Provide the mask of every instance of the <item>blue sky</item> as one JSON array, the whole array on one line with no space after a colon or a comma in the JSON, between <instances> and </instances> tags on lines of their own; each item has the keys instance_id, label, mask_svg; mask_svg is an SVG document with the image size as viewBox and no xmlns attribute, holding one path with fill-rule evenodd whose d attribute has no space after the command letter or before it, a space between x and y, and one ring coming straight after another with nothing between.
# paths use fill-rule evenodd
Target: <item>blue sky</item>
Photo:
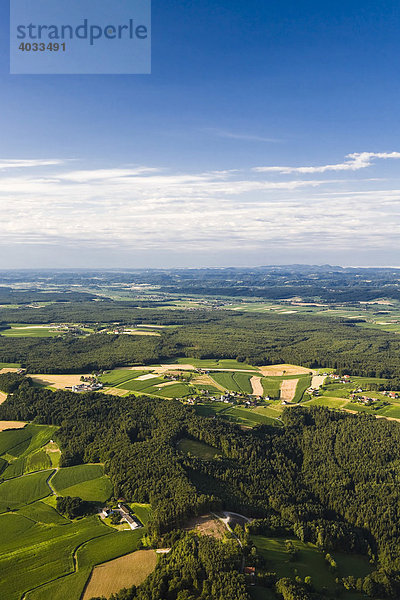
<instances>
[{"instance_id":1,"label":"blue sky","mask_svg":"<svg viewBox=\"0 0 400 600\"><path fill-rule=\"evenodd\" d=\"M400 4L396 1L310 1L228 0L201 1L153 0L152 75L102 76L27 76L9 75L8 14L6 3L1 4L0 73L0 201L3 212L0 267L106 267L259 265L296 262L373 265L400 265L398 237L400 232Z\"/></svg>"}]
</instances>

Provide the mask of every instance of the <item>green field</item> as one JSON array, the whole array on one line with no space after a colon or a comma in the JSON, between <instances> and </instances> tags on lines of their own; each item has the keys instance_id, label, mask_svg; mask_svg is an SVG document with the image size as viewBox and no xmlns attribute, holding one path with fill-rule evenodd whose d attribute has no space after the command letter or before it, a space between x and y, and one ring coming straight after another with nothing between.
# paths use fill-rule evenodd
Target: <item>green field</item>
<instances>
[{"instance_id":1,"label":"green field","mask_svg":"<svg viewBox=\"0 0 400 600\"><path fill-rule=\"evenodd\" d=\"M293 400L294 403L300 403L304 395L304 392L310 387L311 383L311 377L309 376L301 377L300 376L298 383L296 387L296 391Z\"/></svg>"},{"instance_id":2,"label":"green field","mask_svg":"<svg viewBox=\"0 0 400 600\"><path fill-rule=\"evenodd\" d=\"M260 424L279 425L279 421L275 420L269 416L262 414L251 409L238 408L234 407L235 408L229 408L225 411L224 411L222 416L229 421L248 426L253 427Z\"/></svg>"},{"instance_id":3,"label":"green field","mask_svg":"<svg viewBox=\"0 0 400 600\"><path fill-rule=\"evenodd\" d=\"M100 379L102 383L106 386L119 386L124 387L120 384L123 384L130 380L134 379L140 376L149 372L150 371L136 371L125 369L115 369L104 374Z\"/></svg>"},{"instance_id":4,"label":"green field","mask_svg":"<svg viewBox=\"0 0 400 600\"><path fill-rule=\"evenodd\" d=\"M222 360L214 359L199 359L188 357L186 358L182 358L174 359L174 364L187 364L192 365L197 368L210 369L227 369L248 370L252 370L257 371L257 367L255 367L246 363L242 363L232 359L220 359Z\"/></svg>"},{"instance_id":5,"label":"green field","mask_svg":"<svg viewBox=\"0 0 400 600\"><path fill-rule=\"evenodd\" d=\"M7 329L1 330L0 334L7 337L39 337L43 338L54 337L58 336L63 332L59 331L55 331L49 326L45 325L39 326L41 325L34 326L27 324L10 324L10 327Z\"/></svg>"},{"instance_id":6,"label":"green field","mask_svg":"<svg viewBox=\"0 0 400 600\"><path fill-rule=\"evenodd\" d=\"M264 395L274 399L279 399L280 395L280 388L281 382L280 378L276 377L262 377L261 381L264 391Z\"/></svg>"},{"instance_id":7,"label":"green field","mask_svg":"<svg viewBox=\"0 0 400 600\"><path fill-rule=\"evenodd\" d=\"M216 381L220 385L228 390L246 394L252 394L252 388L250 380L253 375L257 375L257 373L223 372L212 372L210 375L212 379Z\"/></svg>"},{"instance_id":8,"label":"green field","mask_svg":"<svg viewBox=\"0 0 400 600\"><path fill-rule=\"evenodd\" d=\"M0 435L0 456L7 462L1 476L6 479L20 476L24 474L44 469L50 469L54 464L49 455L44 448L55 433L58 427L28 424L23 429L3 431Z\"/></svg>"},{"instance_id":9,"label":"green field","mask_svg":"<svg viewBox=\"0 0 400 600\"><path fill-rule=\"evenodd\" d=\"M350 575L357 577L365 577L371 570L368 560L364 557L356 555L346 555L339 553L331 553L339 566L336 574L330 571L322 553L313 544L304 543L297 539L291 539L298 554L294 561L290 561L286 551L284 538L272 538L257 535L251 537L257 549L267 562L269 571L276 572L279 578L300 576L304 582L304 577L311 576L314 587L319 591L325 587L333 594L336 588L335 578Z\"/></svg>"},{"instance_id":10,"label":"green field","mask_svg":"<svg viewBox=\"0 0 400 600\"><path fill-rule=\"evenodd\" d=\"M190 439L185 438L178 441L177 447L182 453L195 456L207 460L214 458L222 452L202 442Z\"/></svg>"},{"instance_id":11,"label":"green field","mask_svg":"<svg viewBox=\"0 0 400 600\"><path fill-rule=\"evenodd\" d=\"M24 505L46 497L52 493L47 483L47 479L52 474L51 470L21 476L13 479L9 479L0 484L0 513L11 509L16 509Z\"/></svg>"},{"instance_id":12,"label":"green field","mask_svg":"<svg viewBox=\"0 0 400 600\"><path fill-rule=\"evenodd\" d=\"M112 486L109 478L105 475L102 465L77 465L79 466L68 467L59 469L50 482L59 495L66 496L79 497L84 500L104 502L112 495Z\"/></svg>"}]
</instances>

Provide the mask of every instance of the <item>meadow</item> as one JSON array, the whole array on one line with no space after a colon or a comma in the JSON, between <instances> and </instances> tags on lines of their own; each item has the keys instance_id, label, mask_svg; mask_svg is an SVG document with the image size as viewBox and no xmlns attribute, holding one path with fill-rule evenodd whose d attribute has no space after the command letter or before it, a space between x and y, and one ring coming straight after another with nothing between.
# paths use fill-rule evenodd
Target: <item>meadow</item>
<instances>
[{"instance_id":1,"label":"meadow","mask_svg":"<svg viewBox=\"0 0 400 600\"><path fill-rule=\"evenodd\" d=\"M58 330L54 330L52 326L39 324L41 325L35 325L35 326L27 324L10 324L8 328L0 331L1 335L8 337L37 337L44 338L55 337L61 334L62 332Z\"/></svg>"},{"instance_id":2,"label":"meadow","mask_svg":"<svg viewBox=\"0 0 400 600\"><path fill-rule=\"evenodd\" d=\"M305 577L310 576L317 592L326 587L330 594L334 594L337 587L335 581L336 577L344 577L351 575L358 577L365 577L371 570L368 560L364 557L357 555L347 555L335 552L330 552L337 564L337 572L331 572L323 555L314 544L300 542L297 538L290 539L296 551L296 558L291 560L285 545L285 539L255 535L251 537L258 551L266 561L268 570L272 572L276 572L279 578L300 576L303 581ZM355 594L354 598L359 597ZM260 598L264 597L260 594Z\"/></svg>"},{"instance_id":3,"label":"meadow","mask_svg":"<svg viewBox=\"0 0 400 600\"><path fill-rule=\"evenodd\" d=\"M79 497L87 501L93 501L104 502L112 495L112 486L109 478L104 473L103 465L93 464L86 464L59 469L51 480L52 485L58 494L64 496Z\"/></svg>"},{"instance_id":4,"label":"meadow","mask_svg":"<svg viewBox=\"0 0 400 600\"><path fill-rule=\"evenodd\" d=\"M188 455L192 455L198 457L202 459L213 459L222 452L202 442L185 438L182 438L177 444L177 448L183 453Z\"/></svg>"}]
</instances>

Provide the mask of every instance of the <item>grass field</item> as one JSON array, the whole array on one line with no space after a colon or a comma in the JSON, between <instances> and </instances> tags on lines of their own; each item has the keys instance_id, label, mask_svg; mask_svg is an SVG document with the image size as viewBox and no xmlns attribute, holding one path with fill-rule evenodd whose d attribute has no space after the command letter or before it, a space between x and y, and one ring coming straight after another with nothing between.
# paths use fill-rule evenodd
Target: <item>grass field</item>
<instances>
[{"instance_id":1,"label":"grass field","mask_svg":"<svg viewBox=\"0 0 400 600\"><path fill-rule=\"evenodd\" d=\"M213 380L226 389L230 391L234 391L247 394L252 394L252 388L250 380L253 375L257 375L257 372L253 373L227 372L213 372L209 375Z\"/></svg>"},{"instance_id":2,"label":"grass field","mask_svg":"<svg viewBox=\"0 0 400 600\"><path fill-rule=\"evenodd\" d=\"M68 467L59 469L51 481L52 485L59 495L73 497L78 496L84 500L104 502L112 495L112 485L110 479L104 473L104 468L100 465L77 465L79 466Z\"/></svg>"},{"instance_id":3,"label":"grass field","mask_svg":"<svg viewBox=\"0 0 400 600\"><path fill-rule=\"evenodd\" d=\"M53 326L45 325L35 325L35 326L27 324L10 324L10 328L1 331L1 335L8 337L40 337L44 338L49 337L54 337L58 336L62 332L54 330Z\"/></svg>"},{"instance_id":4,"label":"grass field","mask_svg":"<svg viewBox=\"0 0 400 600\"><path fill-rule=\"evenodd\" d=\"M142 375L147 373L149 371L134 371L126 369L116 369L106 373L101 377L101 381L104 385L109 386L118 386L125 383L130 380L134 379Z\"/></svg>"},{"instance_id":5,"label":"grass field","mask_svg":"<svg viewBox=\"0 0 400 600\"><path fill-rule=\"evenodd\" d=\"M223 418L233 422L251 427L260 424L265 424L277 426L280 423L269 416L262 414L251 409L238 408L234 407L235 408L229 408L223 412Z\"/></svg>"},{"instance_id":6,"label":"grass field","mask_svg":"<svg viewBox=\"0 0 400 600\"><path fill-rule=\"evenodd\" d=\"M140 550L95 567L92 573L84 594L83 600L90 600L90 598L101 595L107 597L123 588L128 588L134 585L138 585L143 582L146 578L155 568L157 561L157 556L154 550Z\"/></svg>"},{"instance_id":7,"label":"grass field","mask_svg":"<svg viewBox=\"0 0 400 600\"><path fill-rule=\"evenodd\" d=\"M288 554L285 549L285 540L281 538L270 538L262 536L252 536L253 541L261 555L267 560L268 570L276 572L279 577L293 577L298 574L303 580L307 576L311 576L313 584L317 591L325 587L333 594L336 588L335 577L343 577L351 574L357 577L365 577L371 570L367 559L357 555L346 555L338 553L332 553L338 565L338 573L330 572L323 555L313 544L303 543L297 539L291 539L298 554L296 560L290 562Z\"/></svg>"},{"instance_id":8,"label":"grass field","mask_svg":"<svg viewBox=\"0 0 400 600\"><path fill-rule=\"evenodd\" d=\"M280 388L281 382L279 378L269 377L262 377L261 381L264 391L264 395L274 399L279 399L280 395Z\"/></svg>"},{"instance_id":9,"label":"grass field","mask_svg":"<svg viewBox=\"0 0 400 600\"><path fill-rule=\"evenodd\" d=\"M29 424L22 429L18 429L1 432L0 439L0 455L8 463L2 474L2 478L9 478L18 477L27 473L44 469L49 469L54 465L47 450L43 449L57 430L55 426L45 426Z\"/></svg>"},{"instance_id":10,"label":"grass field","mask_svg":"<svg viewBox=\"0 0 400 600\"><path fill-rule=\"evenodd\" d=\"M305 391L310 387L311 383L311 376L300 377L297 384L295 394L293 400L294 403L299 403L302 399Z\"/></svg>"},{"instance_id":11,"label":"grass field","mask_svg":"<svg viewBox=\"0 0 400 600\"><path fill-rule=\"evenodd\" d=\"M212 459L216 456L222 452L202 442L194 440L184 438L178 442L177 446L180 451L185 454L190 454L197 457L204 459Z\"/></svg>"},{"instance_id":12,"label":"grass field","mask_svg":"<svg viewBox=\"0 0 400 600\"><path fill-rule=\"evenodd\" d=\"M12 479L9 479L0 484L0 512L5 512L8 508L15 509L50 495L51 491L47 483L47 479L51 474L51 470L26 475Z\"/></svg>"}]
</instances>

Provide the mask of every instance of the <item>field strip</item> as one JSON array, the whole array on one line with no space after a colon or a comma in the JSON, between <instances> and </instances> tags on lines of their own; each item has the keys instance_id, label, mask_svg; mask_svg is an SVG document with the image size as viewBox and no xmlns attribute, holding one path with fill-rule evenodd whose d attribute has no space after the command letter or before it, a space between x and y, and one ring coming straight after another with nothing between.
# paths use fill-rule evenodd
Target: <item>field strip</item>
<instances>
[{"instance_id":1,"label":"field strip","mask_svg":"<svg viewBox=\"0 0 400 600\"><path fill-rule=\"evenodd\" d=\"M271 365L258 367L258 370L265 376L285 376L307 374L311 373L311 369L295 365L287 364L280 364L278 365Z\"/></svg>"},{"instance_id":2,"label":"field strip","mask_svg":"<svg viewBox=\"0 0 400 600\"><path fill-rule=\"evenodd\" d=\"M9 429L22 429L27 424L26 422L16 421L0 421L0 431L3 431Z\"/></svg>"},{"instance_id":3,"label":"field strip","mask_svg":"<svg viewBox=\"0 0 400 600\"><path fill-rule=\"evenodd\" d=\"M0 374L12 373L16 373L19 369L19 368L6 367L8 368L4 368L0 369Z\"/></svg>"},{"instance_id":4,"label":"field strip","mask_svg":"<svg viewBox=\"0 0 400 600\"><path fill-rule=\"evenodd\" d=\"M297 379L291 379L287 380L283 380L281 383L280 392L280 397L282 401L291 402L295 396L296 390L297 385L299 380Z\"/></svg>"},{"instance_id":5,"label":"field strip","mask_svg":"<svg viewBox=\"0 0 400 600\"><path fill-rule=\"evenodd\" d=\"M145 374L140 376L135 379L138 381L145 381L145 380L157 378L157 375L156 375L152 373L148 373L150 374Z\"/></svg>"},{"instance_id":6,"label":"field strip","mask_svg":"<svg viewBox=\"0 0 400 600\"><path fill-rule=\"evenodd\" d=\"M326 376L314 375L312 378L311 387L315 389L319 389L323 384L326 378Z\"/></svg>"},{"instance_id":7,"label":"field strip","mask_svg":"<svg viewBox=\"0 0 400 600\"><path fill-rule=\"evenodd\" d=\"M124 587L128 588L134 585L140 585L155 568L157 561L157 556L155 550L139 550L126 555L99 565L94 567L83 594L83 600L88 600L91 598L105 595L107 597L118 592Z\"/></svg>"},{"instance_id":8,"label":"field strip","mask_svg":"<svg viewBox=\"0 0 400 600\"><path fill-rule=\"evenodd\" d=\"M259 396L263 396L264 392L263 387L261 381L261 377L253 376L250 380L250 381L252 388L253 394Z\"/></svg>"},{"instance_id":9,"label":"field strip","mask_svg":"<svg viewBox=\"0 0 400 600\"><path fill-rule=\"evenodd\" d=\"M1 391L0 392L0 404L2 404L7 398L7 394Z\"/></svg>"},{"instance_id":10,"label":"field strip","mask_svg":"<svg viewBox=\"0 0 400 600\"><path fill-rule=\"evenodd\" d=\"M104 394L119 396L124 396L127 392L127 390L122 388L112 387L106 387L101 390Z\"/></svg>"},{"instance_id":11,"label":"field strip","mask_svg":"<svg viewBox=\"0 0 400 600\"><path fill-rule=\"evenodd\" d=\"M170 381L156 385L158 389L166 387L180 383L176 381Z\"/></svg>"}]
</instances>

